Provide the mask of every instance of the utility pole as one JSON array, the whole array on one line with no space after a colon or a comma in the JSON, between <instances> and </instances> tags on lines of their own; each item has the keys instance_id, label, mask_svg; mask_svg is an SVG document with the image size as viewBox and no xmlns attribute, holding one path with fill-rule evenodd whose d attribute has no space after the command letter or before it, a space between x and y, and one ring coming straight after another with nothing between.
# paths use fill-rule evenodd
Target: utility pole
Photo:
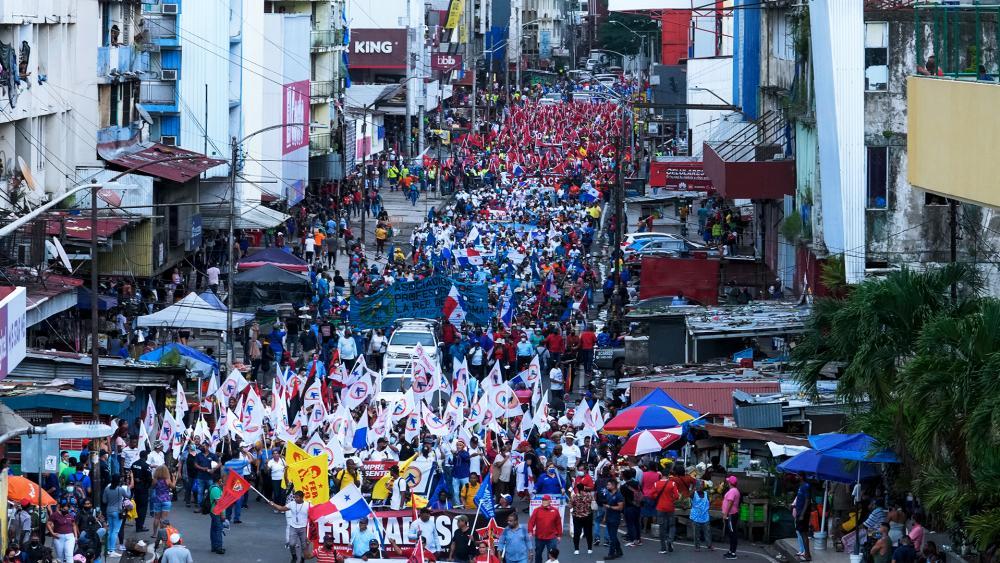
<instances>
[{"instance_id":1,"label":"utility pole","mask_svg":"<svg viewBox=\"0 0 1000 563\"><path fill-rule=\"evenodd\" d=\"M233 366L234 358L233 312L234 298L234 288L233 281L235 270L233 248L235 242L234 232L235 210L237 170L240 144L236 137L232 137L231 142L230 179L230 190L228 224L228 247L227 290L227 321L226 348L227 370Z\"/></svg>"},{"instance_id":2,"label":"utility pole","mask_svg":"<svg viewBox=\"0 0 1000 563\"><path fill-rule=\"evenodd\" d=\"M404 137L405 151L401 150L407 158L412 157L411 133L412 131L412 107L415 101L412 89L408 82L413 76L412 70L413 66L412 62L415 55L413 51L413 46L415 42L413 37L414 33L412 13L412 0L407 0L406 6L407 36L406 75L404 81L406 88L405 136Z\"/></svg>"},{"instance_id":3,"label":"utility pole","mask_svg":"<svg viewBox=\"0 0 1000 563\"><path fill-rule=\"evenodd\" d=\"M100 372L98 339L99 335L98 284L98 267L97 260L98 244L97 211L98 185L93 179L90 187L91 195L91 233L90 248L91 270L90 274L91 290L90 312L91 316L91 411L95 424L100 422ZM93 483L92 489L95 506L98 506L101 493L100 473L98 469L99 459L98 448L91 448L96 451L92 453L91 458L92 466L95 470L91 472Z\"/></svg>"}]
</instances>

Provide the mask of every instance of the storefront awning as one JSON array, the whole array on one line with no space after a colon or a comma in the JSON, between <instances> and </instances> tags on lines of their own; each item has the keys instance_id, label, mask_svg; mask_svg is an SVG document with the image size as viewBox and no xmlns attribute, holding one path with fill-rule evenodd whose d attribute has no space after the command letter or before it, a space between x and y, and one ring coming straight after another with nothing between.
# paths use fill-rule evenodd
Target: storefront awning
<instances>
[{"instance_id":1,"label":"storefront awning","mask_svg":"<svg viewBox=\"0 0 1000 563\"><path fill-rule=\"evenodd\" d=\"M260 204L249 203L242 206L238 206L235 212L234 229L251 229L256 230L274 228L284 223L290 216ZM214 230L229 229L229 217L227 213L218 215L203 215L203 228Z\"/></svg>"}]
</instances>

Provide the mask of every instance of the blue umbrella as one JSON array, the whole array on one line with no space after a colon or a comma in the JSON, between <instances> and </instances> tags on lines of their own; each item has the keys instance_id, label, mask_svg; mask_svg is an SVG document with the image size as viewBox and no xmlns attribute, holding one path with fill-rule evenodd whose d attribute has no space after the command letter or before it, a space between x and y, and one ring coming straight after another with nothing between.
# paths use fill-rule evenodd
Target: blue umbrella
<instances>
[{"instance_id":1,"label":"blue umbrella","mask_svg":"<svg viewBox=\"0 0 1000 563\"><path fill-rule=\"evenodd\" d=\"M899 463L899 459L892 451L879 448L874 438L864 433L852 434L828 433L808 437L810 444L818 451L827 456L840 459L876 463Z\"/></svg>"},{"instance_id":2,"label":"blue umbrella","mask_svg":"<svg viewBox=\"0 0 1000 563\"><path fill-rule=\"evenodd\" d=\"M860 483L862 467L872 463L899 463L899 459L892 451L879 448L874 438L864 433L852 434L829 433L819 435L809 436L809 443L820 453L828 457L844 460L850 460L869 463L858 463L856 479ZM860 539L855 540L854 555L860 555Z\"/></svg>"},{"instance_id":3,"label":"blue umbrella","mask_svg":"<svg viewBox=\"0 0 1000 563\"><path fill-rule=\"evenodd\" d=\"M866 479L879 476L879 472L872 463L856 462L861 467L857 467L845 460L829 456L814 450L807 450L785 461L777 466L777 470L788 473L799 473L818 480L831 481L843 483L854 483L858 477L858 469L860 469L860 479Z\"/></svg>"}]
</instances>

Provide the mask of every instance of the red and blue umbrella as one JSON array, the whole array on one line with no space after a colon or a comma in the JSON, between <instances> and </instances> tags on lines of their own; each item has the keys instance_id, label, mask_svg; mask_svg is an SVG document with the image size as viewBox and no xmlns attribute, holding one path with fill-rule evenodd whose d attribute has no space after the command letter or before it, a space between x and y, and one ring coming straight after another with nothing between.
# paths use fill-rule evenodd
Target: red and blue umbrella
<instances>
[{"instance_id":1,"label":"red and blue umbrella","mask_svg":"<svg viewBox=\"0 0 1000 563\"><path fill-rule=\"evenodd\" d=\"M603 433L624 436L637 431L657 429L675 428L700 417L700 413L682 406L659 388L654 391L632 406L624 410L610 421L606 423L602 431Z\"/></svg>"}]
</instances>

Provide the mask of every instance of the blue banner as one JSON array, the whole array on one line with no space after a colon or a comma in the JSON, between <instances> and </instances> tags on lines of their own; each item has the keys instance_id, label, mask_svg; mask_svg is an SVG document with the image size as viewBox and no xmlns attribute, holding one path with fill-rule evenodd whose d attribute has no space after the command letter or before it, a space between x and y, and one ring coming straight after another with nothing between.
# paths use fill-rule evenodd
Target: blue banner
<instances>
[{"instance_id":1,"label":"blue banner","mask_svg":"<svg viewBox=\"0 0 1000 563\"><path fill-rule=\"evenodd\" d=\"M474 325L484 326L489 323L492 315L489 304L487 286L483 284L470 284L457 281L442 275L435 275L423 280L411 282L398 282L373 295L359 299L352 297L350 307L350 321L355 328L364 329L390 327L396 319L411 318L421 318L440 319L443 314L444 301L453 285L457 288L463 299L462 305L466 314L466 321Z\"/></svg>"}]
</instances>

